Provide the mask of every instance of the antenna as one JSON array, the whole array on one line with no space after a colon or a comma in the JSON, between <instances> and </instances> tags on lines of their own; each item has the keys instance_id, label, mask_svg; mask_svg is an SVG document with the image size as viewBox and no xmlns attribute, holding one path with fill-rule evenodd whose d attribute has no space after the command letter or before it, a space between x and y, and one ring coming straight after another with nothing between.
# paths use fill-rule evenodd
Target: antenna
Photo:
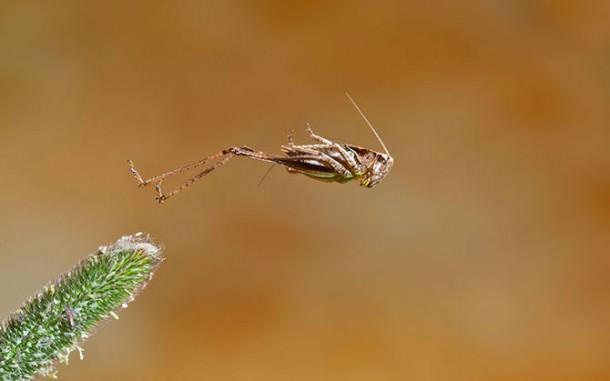
<instances>
[{"instance_id":1,"label":"antenna","mask_svg":"<svg viewBox=\"0 0 610 381\"><path fill-rule=\"evenodd\" d=\"M362 117L375 135L382 146L386 153L386 154L390 155L390 154L387 148L379 135L373 126L365 115L361 110L357 104L353 99L347 91L345 94L350 101Z\"/></svg>"},{"instance_id":2,"label":"antenna","mask_svg":"<svg viewBox=\"0 0 610 381\"><path fill-rule=\"evenodd\" d=\"M267 170L259 181L257 185L258 186L260 186L263 182L267 176L275 166L276 164L277 163L273 163Z\"/></svg>"}]
</instances>

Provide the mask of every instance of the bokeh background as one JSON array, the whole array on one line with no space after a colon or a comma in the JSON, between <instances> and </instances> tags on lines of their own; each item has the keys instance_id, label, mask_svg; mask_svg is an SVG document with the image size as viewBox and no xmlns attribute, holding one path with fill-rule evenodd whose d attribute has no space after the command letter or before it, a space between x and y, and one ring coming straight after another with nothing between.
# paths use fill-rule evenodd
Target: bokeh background
<instances>
[{"instance_id":1,"label":"bokeh background","mask_svg":"<svg viewBox=\"0 0 610 381\"><path fill-rule=\"evenodd\" d=\"M167 259L148 289L117 321L105 325L86 345L86 359L59 368L61 380L610 380L610 26L610 3L606 1L202 1L2 1L0 5L0 316L6 316L44 284L100 245L133 231L147 231L165 245ZM127 171L126 159L133 158L146 176L207 156L226 146L243 144L277 153L289 129L297 130L296 141L304 141L307 121L322 135L378 149L378 143L342 94L349 90L380 131L396 160L394 170L378 188L320 183L276 168L259 187L266 164L236 159L165 205L154 204L152 189L139 190Z\"/></svg>"}]
</instances>

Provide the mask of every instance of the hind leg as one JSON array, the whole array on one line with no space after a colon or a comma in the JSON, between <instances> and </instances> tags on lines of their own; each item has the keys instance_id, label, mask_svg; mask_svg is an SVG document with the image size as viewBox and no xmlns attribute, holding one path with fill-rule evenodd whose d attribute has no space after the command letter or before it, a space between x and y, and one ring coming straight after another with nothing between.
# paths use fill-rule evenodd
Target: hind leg
<instances>
[{"instance_id":1,"label":"hind leg","mask_svg":"<svg viewBox=\"0 0 610 381\"><path fill-rule=\"evenodd\" d=\"M360 174L364 173L366 170L366 166L359 162L357 158L357 155L347 149L341 144L337 143L318 135L314 133L310 125L308 123L306 130L311 138L322 144L314 145L309 146L315 149L327 149L331 148L335 150L340 153L349 168L353 173Z\"/></svg>"},{"instance_id":2,"label":"hind leg","mask_svg":"<svg viewBox=\"0 0 610 381\"><path fill-rule=\"evenodd\" d=\"M195 168L200 166L208 162L208 161L217 159L227 154L223 150L215 154L200 160L196 162L191 163L166 172L148 179L143 179L143 178L135 166L132 160L128 160L129 170L132 175L138 182L140 187L144 187L149 185L152 183L163 181L165 178L174 176Z\"/></svg>"},{"instance_id":3,"label":"hind leg","mask_svg":"<svg viewBox=\"0 0 610 381\"><path fill-rule=\"evenodd\" d=\"M220 167L226 163L234 155L228 155L221 160L189 179L185 182L173 190L168 193L164 194L162 191L161 186L163 180L159 180L155 186L158 195L154 198L160 203L166 202L166 200L187 188L216 169Z\"/></svg>"}]
</instances>

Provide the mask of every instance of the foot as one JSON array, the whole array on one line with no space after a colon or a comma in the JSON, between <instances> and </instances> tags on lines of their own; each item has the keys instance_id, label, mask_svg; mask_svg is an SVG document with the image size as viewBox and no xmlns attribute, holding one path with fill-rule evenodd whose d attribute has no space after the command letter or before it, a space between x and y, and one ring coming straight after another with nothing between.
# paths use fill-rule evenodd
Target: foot
<instances>
[{"instance_id":1,"label":"foot","mask_svg":"<svg viewBox=\"0 0 610 381\"><path fill-rule=\"evenodd\" d=\"M155 198L156 201L160 204L162 204L166 199L167 201L168 196L162 193L161 187L161 183L160 182L155 185L156 192L157 190L157 195Z\"/></svg>"},{"instance_id":2,"label":"foot","mask_svg":"<svg viewBox=\"0 0 610 381\"><path fill-rule=\"evenodd\" d=\"M138 181L139 185L139 187L142 187L146 185L146 183L141 176L135 166L132 160L128 160L129 170L133 177Z\"/></svg>"}]
</instances>

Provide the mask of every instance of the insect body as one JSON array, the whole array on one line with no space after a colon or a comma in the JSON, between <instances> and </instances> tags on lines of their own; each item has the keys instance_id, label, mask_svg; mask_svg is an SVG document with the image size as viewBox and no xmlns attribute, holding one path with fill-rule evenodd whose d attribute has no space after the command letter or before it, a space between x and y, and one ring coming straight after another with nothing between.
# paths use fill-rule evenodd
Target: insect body
<instances>
[{"instance_id":1,"label":"insect body","mask_svg":"<svg viewBox=\"0 0 610 381\"><path fill-rule=\"evenodd\" d=\"M316 144L298 145L294 143L291 132L288 136L288 144L281 147L285 156L273 155L254 150L246 146L230 147L201 160L145 180L135 167L132 161L128 161L130 171L141 187L154 184L157 191L156 200L161 203L191 185L228 161L231 157L238 156L283 165L291 173L299 173L321 181L344 183L353 180L359 180L361 185L370 188L378 184L391 170L393 163L393 159L379 136L372 125L351 97L347 94L349 99L374 133L384 149L384 153L351 144L338 143L318 135L308 126L307 131ZM177 175L184 172L201 166L212 160L219 160L212 164L177 188L167 193L162 192L161 185L165 178Z\"/></svg>"},{"instance_id":2,"label":"insect body","mask_svg":"<svg viewBox=\"0 0 610 381\"><path fill-rule=\"evenodd\" d=\"M76 313L71 307L67 306L66 308L65 306L65 312L67 320L69 324L70 328L75 328L76 324Z\"/></svg>"}]
</instances>

